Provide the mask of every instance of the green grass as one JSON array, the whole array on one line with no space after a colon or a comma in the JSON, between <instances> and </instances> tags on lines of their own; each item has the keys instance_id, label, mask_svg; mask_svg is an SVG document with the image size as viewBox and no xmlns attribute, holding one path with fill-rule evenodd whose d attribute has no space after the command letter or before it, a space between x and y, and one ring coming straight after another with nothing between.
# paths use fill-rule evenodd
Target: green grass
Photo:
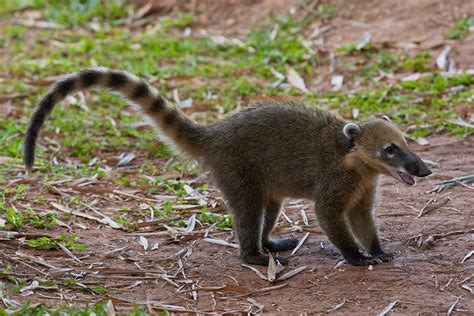
<instances>
[{"instance_id":1,"label":"green grass","mask_svg":"<svg viewBox=\"0 0 474 316\"><path fill-rule=\"evenodd\" d=\"M460 17L459 17L452 28L449 29L447 35L449 39L459 40L463 39L469 35L469 29L470 27L474 27L474 16L468 16L464 15Z\"/></svg>"},{"instance_id":2,"label":"green grass","mask_svg":"<svg viewBox=\"0 0 474 316\"><path fill-rule=\"evenodd\" d=\"M39 304L28 303L24 305L19 309L13 311L9 310L7 311L1 308L0 309L0 316L14 315L15 316L34 316L47 315L58 316L62 315L73 316L87 316L91 315L104 316L108 315L107 306L107 302L100 302L98 303L81 308L66 306L52 308L42 304L38 305ZM141 316L150 315L145 309L137 306L134 306L132 310L126 313L120 313L120 315L137 316ZM100 292L100 289L95 289Z\"/></svg>"},{"instance_id":3,"label":"green grass","mask_svg":"<svg viewBox=\"0 0 474 316\"><path fill-rule=\"evenodd\" d=\"M36 239L26 240L25 244L32 248L51 249L60 249L60 245L64 246L69 249L74 250L82 251L87 249L86 245L76 243L77 235L78 234L74 234L69 237L63 235L57 238L53 239L46 237L41 237Z\"/></svg>"},{"instance_id":4,"label":"green grass","mask_svg":"<svg viewBox=\"0 0 474 316\"><path fill-rule=\"evenodd\" d=\"M41 10L45 18L52 22L69 27L84 24L88 22L97 22L106 23L111 20L114 25L122 24L132 9L133 8L129 5L130 1L122 0L76 0L72 1L52 0L2 0L2 6L0 9L0 14L4 15L8 12L14 9L31 8Z\"/></svg>"}]
</instances>

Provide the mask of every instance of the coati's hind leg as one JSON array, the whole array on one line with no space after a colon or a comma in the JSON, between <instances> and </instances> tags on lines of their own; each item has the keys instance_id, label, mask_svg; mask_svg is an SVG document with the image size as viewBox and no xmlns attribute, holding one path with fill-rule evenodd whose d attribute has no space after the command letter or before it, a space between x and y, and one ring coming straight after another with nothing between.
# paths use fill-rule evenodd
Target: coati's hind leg
<instances>
[{"instance_id":1,"label":"coati's hind leg","mask_svg":"<svg viewBox=\"0 0 474 316\"><path fill-rule=\"evenodd\" d=\"M344 215L342 210L333 208L329 205L324 206L320 205L316 205L317 209L316 210L317 219L321 228L323 229L329 239L341 252L346 261L353 265L360 266L368 265L376 263L376 259L365 256L360 253L358 246L355 241L345 220Z\"/></svg>"},{"instance_id":2,"label":"coati's hind leg","mask_svg":"<svg viewBox=\"0 0 474 316\"><path fill-rule=\"evenodd\" d=\"M379 259L384 262L387 262L393 259L393 254L384 252L381 247L377 232L376 224L373 212L373 200L372 196L368 195L362 198L360 202L355 205L353 209L347 212L347 218L350 224L353 233L361 244L369 253L372 256Z\"/></svg>"},{"instance_id":3,"label":"coati's hind leg","mask_svg":"<svg viewBox=\"0 0 474 316\"><path fill-rule=\"evenodd\" d=\"M268 255L263 253L262 244L262 235L264 211L264 206L263 195L255 188L246 185L232 190L222 190L227 200L227 204L234 214L234 228L239 241L240 251L240 256L242 261L249 264L264 265L268 265L269 261ZM282 264L288 264L286 259L277 257L276 259Z\"/></svg>"},{"instance_id":4,"label":"coati's hind leg","mask_svg":"<svg viewBox=\"0 0 474 316\"><path fill-rule=\"evenodd\" d=\"M290 250L294 249L298 243L298 239L294 238L282 239L276 240L272 240L270 237L271 232L274 227L275 226L279 216L281 208L281 201L272 201L272 200L267 203L265 210L263 227L262 238L262 242L263 248L271 252L283 251Z\"/></svg>"}]
</instances>

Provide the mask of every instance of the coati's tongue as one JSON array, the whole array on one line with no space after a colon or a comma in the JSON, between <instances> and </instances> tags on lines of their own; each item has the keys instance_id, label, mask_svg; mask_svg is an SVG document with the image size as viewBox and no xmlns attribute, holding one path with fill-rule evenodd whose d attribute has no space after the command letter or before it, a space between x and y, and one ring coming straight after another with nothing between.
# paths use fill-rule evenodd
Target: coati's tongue
<instances>
[{"instance_id":1,"label":"coati's tongue","mask_svg":"<svg viewBox=\"0 0 474 316\"><path fill-rule=\"evenodd\" d=\"M405 183L410 186L415 184L415 180L414 177L404 173L400 172L397 171L398 174L404 182Z\"/></svg>"}]
</instances>

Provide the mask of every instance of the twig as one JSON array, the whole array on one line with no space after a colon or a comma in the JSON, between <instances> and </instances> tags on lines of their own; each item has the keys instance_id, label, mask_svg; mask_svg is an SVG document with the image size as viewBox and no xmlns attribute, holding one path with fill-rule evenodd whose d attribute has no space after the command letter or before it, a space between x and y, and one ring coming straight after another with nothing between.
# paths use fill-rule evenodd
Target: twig
<instances>
[{"instance_id":1,"label":"twig","mask_svg":"<svg viewBox=\"0 0 474 316\"><path fill-rule=\"evenodd\" d=\"M444 206L451 200L449 197L446 197L442 198L441 196L441 199L430 199L420 211L418 215L416 216L419 218L424 215L429 213Z\"/></svg>"},{"instance_id":2,"label":"twig","mask_svg":"<svg viewBox=\"0 0 474 316\"><path fill-rule=\"evenodd\" d=\"M85 263L78 258L68 249L63 245L59 243L58 242L58 246L70 257L75 261L81 264L83 264Z\"/></svg>"},{"instance_id":3,"label":"twig","mask_svg":"<svg viewBox=\"0 0 474 316\"><path fill-rule=\"evenodd\" d=\"M466 256L465 255L461 261L461 264L465 262L467 260L472 256L474 255L474 250L470 251Z\"/></svg>"},{"instance_id":4,"label":"twig","mask_svg":"<svg viewBox=\"0 0 474 316\"><path fill-rule=\"evenodd\" d=\"M298 244L293 250L290 255L291 256L293 256L301 247L309 236L310 234L311 233L306 233L304 237L300 240Z\"/></svg>"},{"instance_id":5,"label":"twig","mask_svg":"<svg viewBox=\"0 0 474 316\"><path fill-rule=\"evenodd\" d=\"M461 235L470 233L474 233L474 229L471 229L466 231L460 230L452 231L444 233L432 234L433 238L438 239L449 237L455 235Z\"/></svg>"},{"instance_id":6,"label":"twig","mask_svg":"<svg viewBox=\"0 0 474 316\"><path fill-rule=\"evenodd\" d=\"M288 285L288 283L285 283L280 285L269 287L267 287L255 290L248 293L242 294L236 296L230 297L222 297L222 299L233 299L245 297L250 295L263 293L275 290L280 289Z\"/></svg>"},{"instance_id":7,"label":"twig","mask_svg":"<svg viewBox=\"0 0 474 316\"><path fill-rule=\"evenodd\" d=\"M239 249L239 245L225 241L220 239L208 238L204 238L203 240L207 242L221 245L226 246L232 247L238 249Z\"/></svg>"},{"instance_id":8,"label":"twig","mask_svg":"<svg viewBox=\"0 0 474 316\"><path fill-rule=\"evenodd\" d=\"M12 260L13 261L24 265L42 274L42 275L46 275L49 273L46 273L27 263L17 259L10 257L9 256L8 260Z\"/></svg>"},{"instance_id":9,"label":"twig","mask_svg":"<svg viewBox=\"0 0 474 316\"><path fill-rule=\"evenodd\" d=\"M447 316L450 316L454 310L459 300L459 297L457 297L455 302L451 305L447 312Z\"/></svg>"},{"instance_id":10,"label":"twig","mask_svg":"<svg viewBox=\"0 0 474 316\"><path fill-rule=\"evenodd\" d=\"M449 187L465 184L469 182L474 180L474 174L470 174L472 175L468 175L457 177L436 183L436 184L435 188L429 191L428 192L428 193L435 192L440 192Z\"/></svg>"},{"instance_id":11,"label":"twig","mask_svg":"<svg viewBox=\"0 0 474 316\"><path fill-rule=\"evenodd\" d=\"M465 231L463 230L449 231L449 232L433 234L429 236L431 236L435 239L440 239L448 237L455 235L461 235L470 233L474 233L474 229L470 229ZM423 236L423 234L418 234L420 235L413 236L408 239L410 240L415 240Z\"/></svg>"},{"instance_id":12,"label":"twig","mask_svg":"<svg viewBox=\"0 0 474 316\"><path fill-rule=\"evenodd\" d=\"M474 233L474 229L471 229L466 231L462 230L450 231L450 232L428 235L428 237L422 241L418 242L418 247L423 246L425 247L430 246L437 240L441 239L455 235L462 235L470 233ZM424 234L419 234L419 235L409 238L409 240L415 240L420 239L423 235Z\"/></svg>"},{"instance_id":13,"label":"twig","mask_svg":"<svg viewBox=\"0 0 474 316\"><path fill-rule=\"evenodd\" d=\"M155 199L139 196L131 194L124 192L122 192L118 190L113 190L112 192L117 194L129 197L135 199L148 201L156 203L161 203L164 202L156 199Z\"/></svg>"},{"instance_id":14,"label":"twig","mask_svg":"<svg viewBox=\"0 0 474 316\"><path fill-rule=\"evenodd\" d=\"M88 214L72 210L60 204L51 201L51 205L58 210L67 214L71 214L76 216L81 217L98 222L102 224L111 226L112 228L116 228L118 224L114 222L117 225L111 225L111 221L113 222L111 219L107 217L103 218L99 218Z\"/></svg>"},{"instance_id":15,"label":"twig","mask_svg":"<svg viewBox=\"0 0 474 316\"><path fill-rule=\"evenodd\" d=\"M228 286L215 286L213 287L206 287L194 288L190 289L182 290L176 292L177 294L181 294L196 291L216 291L221 290L226 288Z\"/></svg>"},{"instance_id":16,"label":"twig","mask_svg":"<svg viewBox=\"0 0 474 316\"><path fill-rule=\"evenodd\" d=\"M105 223L113 228L118 229L123 229L123 226L117 223L108 216L107 216L91 206L83 202L78 202L82 205L87 208L91 210L102 217L101 220L104 224Z\"/></svg>"},{"instance_id":17,"label":"twig","mask_svg":"<svg viewBox=\"0 0 474 316\"><path fill-rule=\"evenodd\" d=\"M138 223L134 223L133 225L137 227L142 228L155 225L160 224L167 222L174 221L182 218L182 216L174 216L176 217L171 217L161 218L157 220L150 221Z\"/></svg>"}]
</instances>

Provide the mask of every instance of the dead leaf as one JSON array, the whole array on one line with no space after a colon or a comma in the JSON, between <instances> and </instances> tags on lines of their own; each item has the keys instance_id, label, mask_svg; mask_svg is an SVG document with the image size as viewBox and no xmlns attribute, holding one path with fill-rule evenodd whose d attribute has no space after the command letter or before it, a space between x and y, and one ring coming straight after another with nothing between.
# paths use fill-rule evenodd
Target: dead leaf
<instances>
[{"instance_id":1,"label":"dead leaf","mask_svg":"<svg viewBox=\"0 0 474 316\"><path fill-rule=\"evenodd\" d=\"M139 8L133 17L134 20L138 20L142 18L148 14L151 10L153 7L153 1L149 1L148 3Z\"/></svg>"},{"instance_id":2,"label":"dead leaf","mask_svg":"<svg viewBox=\"0 0 474 316\"><path fill-rule=\"evenodd\" d=\"M278 281L280 281L288 279L303 271L307 268L307 266L303 266L294 269L284 274L280 277L279 276Z\"/></svg>"},{"instance_id":3,"label":"dead leaf","mask_svg":"<svg viewBox=\"0 0 474 316\"><path fill-rule=\"evenodd\" d=\"M149 246L148 240L143 236L139 236L139 244L143 247L146 252Z\"/></svg>"},{"instance_id":4,"label":"dead leaf","mask_svg":"<svg viewBox=\"0 0 474 316\"><path fill-rule=\"evenodd\" d=\"M419 80L422 76L422 74L420 73L415 73L411 74L407 76L401 78L401 81L415 81Z\"/></svg>"},{"instance_id":5,"label":"dead leaf","mask_svg":"<svg viewBox=\"0 0 474 316\"><path fill-rule=\"evenodd\" d=\"M327 313L333 312L339 309L345 304L346 300L345 299L340 303L336 304L326 311L329 312Z\"/></svg>"},{"instance_id":6,"label":"dead leaf","mask_svg":"<svg viewBox=\"0 0 474 316\"><path fill-rule=\"evenodd\" d=\"M250 298L247 298L247 301L251 303L253 305L258 308L257 314L261 312L264 308L265 307L264 304L263 304L259 302L254 299ZM254 312L251 313L254 314Z\"/></svg>"},{"instance_id":7,"label":"dead leaf","mask_svg":"<svg viewBox=\"0 0 474 316\"><path fill-rule=\"evenodd\" d=\"M180 98L179 93L177 89L174 89L173 92L173 97L175 102L179 107L183 109L187 108L191 108L193 103L193 99L192 98L188 98L188 99L182 101Z\"/></svg>"},{"instance_id":8,"label":"dead leaf","mask_svg":"<svg viewBox=\"0 0 474 316\"><path fill-rule=\"evenodd\" d=\"M436 64L439 69L443 71L447 71L451 70L452 65L452 60L449 59L449 55L452 49L450 46L446 46L443 50L438 56L436 60Z\"/></svg>"},{"instance_id":9,"label":"dead leaf","mask_svg":"<svg viewBox=\"0 0 474 316\"><path fill-rule=\"evenodd\" d=\"M474 129L474 124L471 124L460 119L451 119L447 121L451 123L452 123L458 126L472 128Z\"/></svg>"},{"instance_id":10,"label":"dead leaf","mask_svg":"<svg viewBox=\"0 0 474 316\"><path fill-rule=\"evenodd\" d=\"M268 280L267 277L264 276L259 270L254 267L250 266L251 265L242 264L242 266L243 266L250 269L256 273L260 278L264 280Z\"/></svg>"},{"instance_id":11,"label":"dead leaf","mask_svg":"<svg viewBox=\"0 0 474 316\"><path fill-rule=\"evenodd\" d=\"M340 91L342 88L343 83L344 79L345 78L341 75L333 75L331 78L331 85L333 86L332 91Z\"/></svg>"},{"instance_id":12,"label":"dead leaf","mask_svg":"<svg viewBox=\"0 0 474 316\"><path fill-rule=\"evenodd\" d=\"M469 286L470 285L464 284L460 287L468 291L472 294L474 294L474 289Z\"/></svg>"},{"instance_id":13,"label":"dead leaf","mask_svg":"<svg viewBox=\"0 0 474 316\"><path fill-rule=\"evenodd\" d=\"M116 314L115 315L115 310L112 300L109 300L106 305L106 315L109 316L115 316Z\"/></svg>"},{"instance_id":14,"label":"dead leaf","mask_svg":"<svg viewBox=\"0 0 474 316\"><path fill-rule=\"evenodd\" d=\"M190 233L194 230L196 221L196 214L194 214L188 219L188 223L186 229L185 228L185 233Z\"/></svg>"},{"instance_id":15,"label":"dead leaf","mask_svg":"<svg viewBox=\"0 0 474 316\"><path fill-rule=\"evenodd\" d=\"M424 146L425 146L430 144L428 140L426 138L422 137L416 137L415 140L419 145Z\"/></svg>"},{"instance_id":16,"label":"dead leaf","mask_svg":"<svg viewBox=\"0 0 474 316\"><path fill-rule=\"evenodd\" d=\"M15 161L14 160L14 159L10 157L0 156L0 165L5 164L11 162Z\"/></svg>"},{"instance_id":17,"label":"dead leaf","mask_svg":"<svg viewBox=\"0 0 474 316\"><path fill-rule=\"evenodd\" d=\"M310 92L309 91L306 86L304 81L296 71L290 66L285 64L285 68L287 72L287 79L290 85L306 93Z\"/></svg>"},{"instance_id":18,"label":"dead leaf","mask_svg":"<svg viewBox=\"0 0 474 316\"><path fill-rule=\"evenodd\" d=\"M270 252L269 254L269 262L267 272L267 280L270 282L275 282L277 278L277 274L283 270L285 268L279 263L281 262L275 261L275 260L271 254Z\"/></svg>"},{"instance_id":19,"label":"dead leaf","mask_svg":"<svg viewBox=\"0 0 474 316\"><path fill-rule=\"evenodd\" d=\"M461 263L463 263L467 260L472 256L474 255L474 250L472 251L471 251L462 259Z\"/></svg>"},{"instance_id":20,"label":"dead leaf","mask_svg":"<svg viewBox=\"0 0 474 316\"><path fill-rule=\"evenodd\" d=\"M116 165L118 167L124 166L128 164L136 158L135 154L131 153L126 153L128 154L122 153L118 158L119 160Z\"/></svg>"},{"instance_id":21,"label":"dead leaf","mask_svg":"<svg viewBox=\"0 0 474 316\"><path fill-rule=\"evenodd\" d=\"M357 119L359 115L360 111L358 108L352 108L351 113L352 117L350 118L354 119Z\"/></svg>"},{"instance_id":22,"label":"dead leaf","mask_svg":"<svg viewBox=\"0 0 474 316\"><path fill-rule=\"evenodd\" d=\"M26 94L20 93L12 93L10 94L0 94L0 102L4 102L15 98L19 98L26 97Z\"/></svg>"},{"instance_id":23,"label":"dead leaf","mask_svg":"<svg viewBox=\"0 0 474 316\"><path fill-rule=\"evenodd\" d=\"M361 50L368 45L371 41L371 34L367 32L365 32L362 37L357 43L355 48L358 50Z\"/></svg>"},{"instance_id":24,"label":"dead leaf","mask_svg":"<svg viewBox=\"0 0 474 316\"><path fill-rule=\"evenodd\" d=\"M308 217L307 219L306 213L304 208L300 210L301 214L301 217L302 215L304 225L309 226Z\"/></svg>"},{"instance_id":25,"label":"dead leaf","mask_svg":"<svg viewBox=\"0 0 474 316\"><path fill-rule=\"evenodd\" d=\"M38 288L39 286L39 282L35 280L29 285L19 290L21 294L21 296L29 296L34 294L34 290Z\"/></svg>"},{"instance_id":26,"label":"dead leaf","mask_svg":"<svg viewBox=\"0 0 474 316\"><path fill-rule=\"evenodd\" d=\"M222 245L232 247L238 249L239 249L239 245L225 241L220 239L210 238L204 238L203 240L206 242Z\"/></svg>"},{"instance_id":27,"label":"dead leaf","mask_svg":"<svg viewBox=\"0 0 474 316\"><path fill-rule=\"evenodd\" d=\"M398 302L398 300L396 300L394 301L385 307L383 311L379 314L377 315L381 316L384 316L388 314L395 306Z\"/></svg>"},{"instance_id":28,"label":"dead leaf","mask_svg":"<svg viewBox=\"0 0 474 316\"><path fill-rule=\"evenodd\" d=\"M28 27L44 29L53 29L60 30L65 29L63 25L52 22L46 21L26 20L15 20L14 24L22 25Z\"/></svg>"},{"instance_id":29,"label":"dead leaf","mask_svg":"<svg viewBox=\"0 0 474 316\"><path fill-rule=\"evenodd\" d=\"M290 255L291 256L293 256L301 247L309 236L310 234L311 233L306 233L304 237L300 240L298 244L293 250Z\"/></svg>"}]
</instances>

